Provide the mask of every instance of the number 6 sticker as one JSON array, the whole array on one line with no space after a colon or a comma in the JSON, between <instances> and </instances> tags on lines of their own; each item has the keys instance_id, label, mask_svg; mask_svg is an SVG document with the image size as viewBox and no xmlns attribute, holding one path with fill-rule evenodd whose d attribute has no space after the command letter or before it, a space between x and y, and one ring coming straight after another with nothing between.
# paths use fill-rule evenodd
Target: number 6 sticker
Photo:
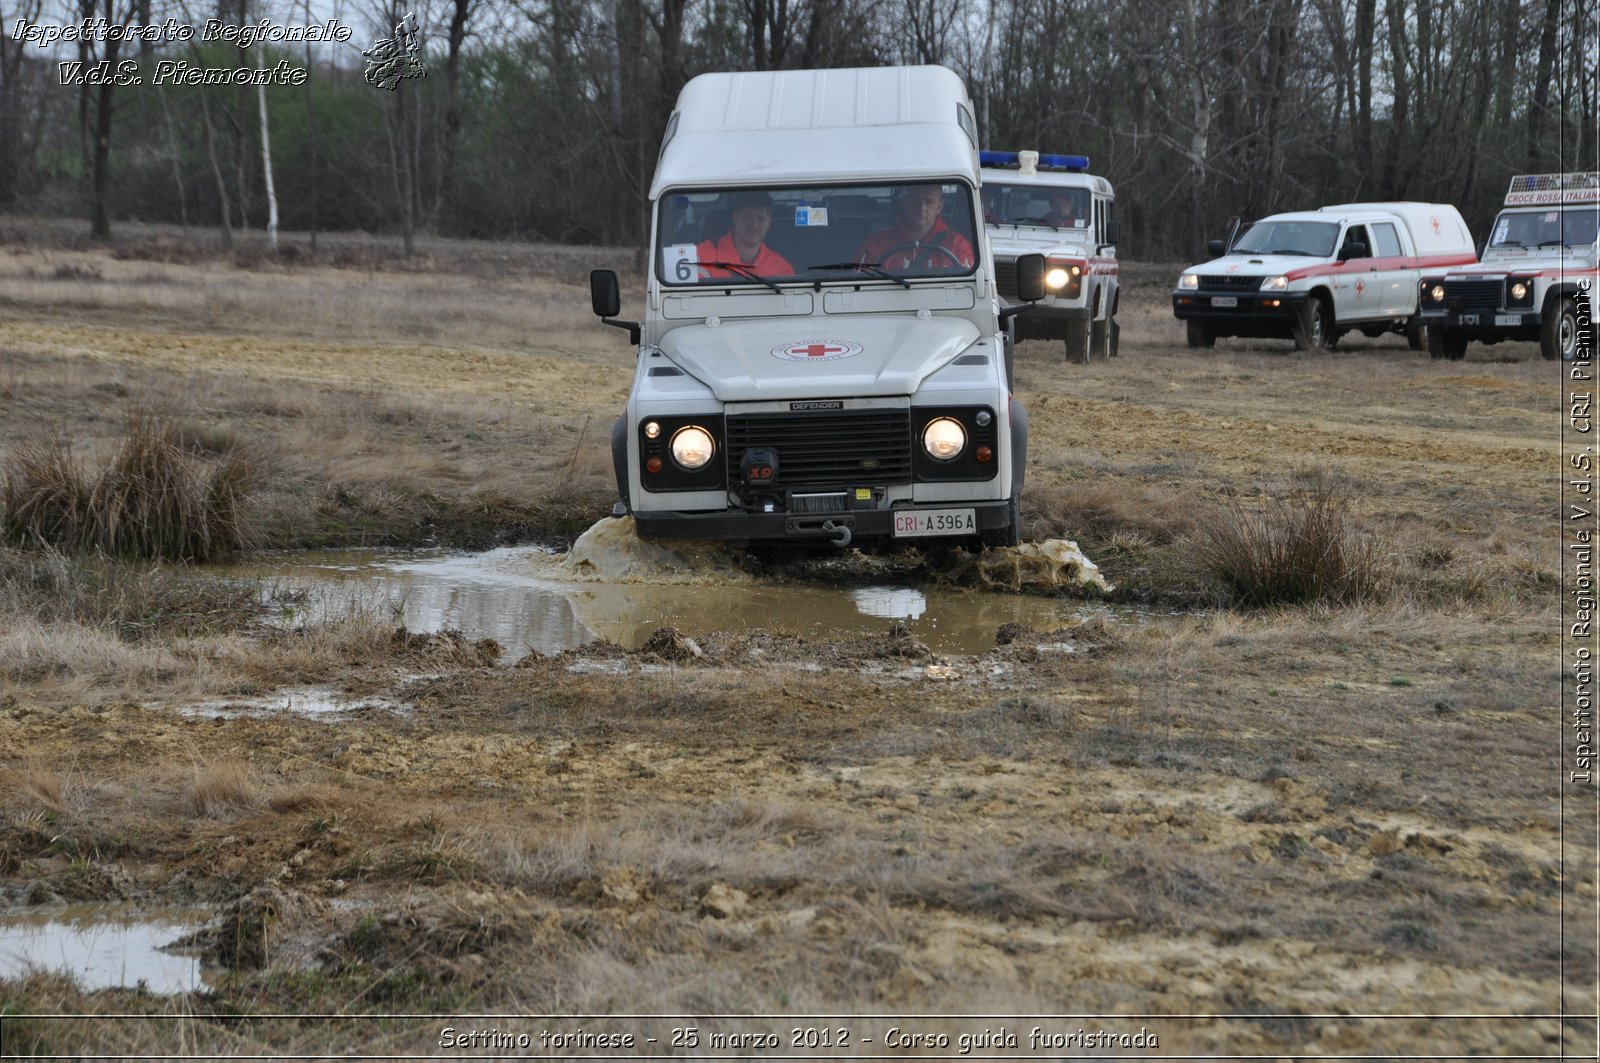
<instances>
[{"instance_id":1,"label":"number 6 sticker","mask_svg":"<svg viewBox=\"0 0 1600 1063\"><path fill-rule=\"evenodd\" d=\"M689 282L697 279L696 267L698 260L696 245L689 243L668 245L663 248L664 272L669 279L679 282Z\"/></svg>"}]
</instances>

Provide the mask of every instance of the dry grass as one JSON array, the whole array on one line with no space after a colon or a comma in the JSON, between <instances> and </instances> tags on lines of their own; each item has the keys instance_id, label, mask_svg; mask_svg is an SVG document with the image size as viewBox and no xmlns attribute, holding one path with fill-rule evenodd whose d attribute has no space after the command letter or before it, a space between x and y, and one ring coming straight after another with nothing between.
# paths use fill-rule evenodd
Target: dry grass
<instances>
[{"instance_id":1,"label":"dry grass","mask_svg":"<svg viewBox=\"0 0 1600 1063\"><path fill-rule=\"evenodd\" d=\"M1248 511L1237 497L1230 496L1204 516L1193 538L1194 562L1216 582L1229 602L1252 607L1321 603L1344 604L1378 599L1388 592L1392 583L1390 553L1385 543L1359 531L1349 519L1351 500L1339 487L1325 482L1283 498L1274 498L1259 512Z\"/></svg>"},{"instance_id":2,"label":"dry grass","mask_svg":"<svg viewBox=\"0 0 1600 1063\"><path fill-rule=\"evenodd\" d=\"M44 439L15 447L0 490L0 528L9 542L24 546L47 545L63 550L145 560L202 561L250 546L250 526L244 507L260 475L255 462L235 451L216 457L184 447L184 434L175 422L143 414L129 420L114 456L97 474L86 472L63 437Z\"/></svg>"},{"instance_id":3,"label":"dry grass","mask_svg":"<svg viewBox=\"0 0 1600 1063\"><path fill-rule=\"evenodd\" d=\"M229 819L254 812L267 803L267 795L255 780L248 765L235 761L195 766L192 780L183 796L183 808L187 814L209 819Z\"/></svg>"}]
</instances>

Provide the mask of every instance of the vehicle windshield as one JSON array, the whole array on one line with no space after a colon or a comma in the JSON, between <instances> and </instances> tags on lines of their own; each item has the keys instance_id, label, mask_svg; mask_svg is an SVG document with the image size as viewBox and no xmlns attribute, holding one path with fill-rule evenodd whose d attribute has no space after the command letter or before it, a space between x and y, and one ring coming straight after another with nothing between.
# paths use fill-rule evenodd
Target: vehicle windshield
<instances>
[{"instance_id":1,"label":"vehicle windshield","mask_svg":"<svg viewBox=\"0 0 1600 1063\"><path fill-rule=\"evenodd\" d=\"M1506 211L1497 218L1491 231L1488 247L1492 249L1512 249L1563 246L1570 247L1586 247L1595 244L1600 220L1600 204L1533 210Z\"/></svg>"},{"instance_id":2,"label":"vehicle windshield","mask_svg":"<svg viewBox=\"0 0 1600 1063\"><path fill-rule=\"evenodd\" d=\"M971 275L977 264L972 190L962 183L935 183L685 190L666 192L658 208L656 269L663 284L707 287L764 286L781 290L783 284L865 280L901 283L920 278Z\"/></svg>"},{"instance_id":3,"label":"vehicle windshield","mask_svg":"<svg viewBox=\"0 0 1600 1063\"><path fill-rule=\"evenodd\" d=\"M1262 254L1281 254L1326 257L1332 255L1339 228L1338 223L1303 221L1261 221L1255 223L1238 239L1230 250L1239 253Z\"/></svg>"},{"instance_id":4,"label":"vehicle windshield","mask_svg":"<svg viewBox=\"0 0 1600 1063\"><path fill-rule=\"evenodd\" d=\"M1090 216L1090 194L1088 189L990 182L986 180L982 189L985 221L989 224L1021 224L1068 228L1088 229Z\"/></svg>"}]
</instances>

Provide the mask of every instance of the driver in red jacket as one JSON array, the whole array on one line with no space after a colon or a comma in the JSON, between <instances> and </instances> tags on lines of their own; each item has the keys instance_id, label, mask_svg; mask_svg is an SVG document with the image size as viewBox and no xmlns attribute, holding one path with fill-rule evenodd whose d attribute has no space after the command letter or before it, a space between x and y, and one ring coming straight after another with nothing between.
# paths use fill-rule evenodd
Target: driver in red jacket
<instances>
[{"instance_id":1,"label":"driver in red jacket","mask_svg":"<svg viewBox=\"0 0 1600 1063\"><path fill-rule=\"evenodd\" d=\"M855 257L856 262L891 270L918 268L968 269L974 265L974 250L968 239L948 226L941 215L944 199L942 190L938 184L907 186L899 199L896 212L896 224L872 234L861 246Z\"/></svg>"}]
</instances>

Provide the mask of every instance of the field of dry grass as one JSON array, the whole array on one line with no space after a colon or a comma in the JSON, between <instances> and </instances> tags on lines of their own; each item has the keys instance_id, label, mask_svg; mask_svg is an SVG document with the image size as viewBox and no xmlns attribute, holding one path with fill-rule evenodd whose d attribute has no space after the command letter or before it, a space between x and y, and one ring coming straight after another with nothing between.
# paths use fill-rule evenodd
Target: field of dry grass
<instances>
[{"instance_id":1,"label":"field of dry grass","mask_svg":"<svg viewBox=\"0 0 1600 1063\"><path fill-rule=\"evenodd\" d=\"M1433 363L1395 338L1354 340L1319 358L1267 340L1189 352L1164 300L1177 265L1129 265L1120 357L1079 367L1042 342L1019 350L1019 388L1033 428L1024 535L1078 540L1123 596L1173 613L1160 622L1001 633L989 653L943 660L899 634L830 641L702 625L699 657L607 645L511 662L457 637L397 634L384 616L287 633L262 626L250 606L258 588L207 581L180 566L108 561L17 542L0 549L0 898L13 911L77 900L199 906L210 992L182 997L84 989L48 972L0 982L0 1008L2 1020L7 1053L441 1053L441 1028L576 1029L668 1039L671 1028L754 1032L848 1026L854 1051L949 1055L883 1043L888 1027L951 1037L1002 1026L1154 1032L1164 1057L1594 1054L1595 840L1561 789L1559 372L1530 345L1470 349L1465 363ZM317 257L210 252L178 234L126 226L112 248L86 246L52 223L0 219L0 454L63 440L86 470L109 464L134 418L158 416L198 455L239 455L256 474L247 521L263 547L567 542L610 507L608 436L632 369L621 333L594 324L583 280L591 265L627 266L627 252L433 243L414 264L374 241L328 241ZM1361 592L1275 606L1233 604L1213 562L1219 540L1320 496L1336 504L1320 518L1372 578ZM338 718L185 716L183 705L310 684L385 696L400 708Z\"/></svg>"}]
</instances>

